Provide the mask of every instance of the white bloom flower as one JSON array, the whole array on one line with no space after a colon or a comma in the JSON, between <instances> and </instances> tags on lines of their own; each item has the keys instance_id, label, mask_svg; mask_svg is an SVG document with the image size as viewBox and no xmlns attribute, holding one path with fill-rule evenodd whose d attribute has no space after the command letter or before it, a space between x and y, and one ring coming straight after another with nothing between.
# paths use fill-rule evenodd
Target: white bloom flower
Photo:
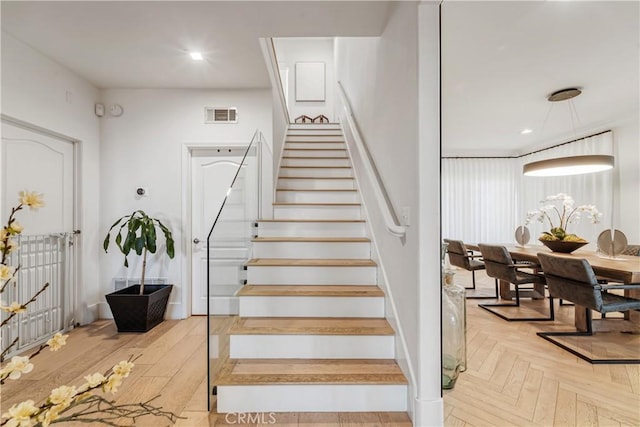
<instances>
[{"instance_id":1,"label":"white bloom flower","mask_svg":"<svg viewBox=\"0 0 640 427\"><path fill-rule=\"evenodd\" d=\"M123 379L120 375L114 374L112 374L103 385L103 391L106 392L115 393L117 392L117 388L122 384L122 379Z\"/></svg>"},{"instance_id":2,"label":"white bloom flower","mask_svg":"<svg viewBox=\"0 0 640 427\"><path fill-rule=\"evenodd\" d=\"M8 378L13 380L17 380L23 374L27 374L33 370L33 364L29 363L29 356L14 356L8 364L3 368L2 373L8 373Z\"/></svg>"},{"instance_id":3,"label":"white bloom flower","mask_svg":"<svg viewBox=\"0 0 640 427\"><path fill-rule=\"evenodd\" d=\"M38 421L41 422L43 427L47 427L54 421L59 418L59 413L66 408L61 405L55 405L50 408L42 413L38 416Z\"/></svg>"},{"instance_id":4,"label":"white bloom flower","mask_svg":"<svg viewBox=\"0 0 640 427\"><path fill-rule=\"evenodd\" d=\"M68 335L62 335L62 334L58 332L52 338L48 340L46 344L50 347L50 351L56 351L66 344L66 340L68 337Z\"/></svg>"},{"instance_id":5,"label":"white bloom flower","mask_svg":"<svg viewBox=\"0 0 640 427\"><path fill-rule=\"evenodd\" d=\"M121 361L113 367L113 370L114 374L118 375L124 378L128 377L134 365L132 362L125 361Z\"/></svg>"},{"instance_id":6,"label":"white bloom flower","mask_svg":"<svg viewBox=\"0 0 640 427\"><path fill-rule=\"evenodd\" d=\"M24 305L20 304L17 302L13 302L8 306L1 305L0 307L0 311L1 310L11 313L18 313L26 311L26 307Z\"/></svg>"},{"instance_id":7,"label":"white bloom flower","mask_svg":"<svg viewBox=\"0 0 640 427\"><path fill-rule=\"evenodd\" d=\"M70 387L64 385L59 387L52 390L48 400L51 403L55 405L60 405L64 408L68 407L71 403L77 392L75 385Z\"/></svg>"},{"instance_id":8,"label":"white bloom flower","mask_svg":"<svg viewBox=\"0 0 640 427\"><path fill-rule=\"evenodd\" d=\"M8 232L12 234L19 234L23 231L24 227L16 221L15 220L11 222L11 224L8 229Z\"/></svg>"},{"instance_id":9,"label":"white bloom flower","mask_svg":"<svg viewBox=\"0 0 640 427\"><path fill-rule=\"evenodd\" d=\"M7 427L30 427L35 425L37 421L31 417L39 410L34 404L34 400L28 400L18 404L14 404L8 411L1 416L4 418L10 418L5 425Z\"/></svg>"},{"instance_id":10,"label":"white bloom flower","mask_svg":"<svg viewBox=\"0 0 640 427\"><path fill-rule=\"evenodd\" d=\"M19 248L19 246L14 240L8 239L6 240L0 240L0 250L5 251L8 253L12 253L13 252Z\"/></svg>"},{"instance_id":11,"label":"white bloom flower","mask_svg":"<svg viewBox=\"0 0 640 427\"><path fill-rule=\"evenodd\" d=\"M0 264L0 282L5 282L11 279L12 278L15 271L15 268L2 264Z\"/></svg>"},{"instance_id":12,"label":"white bloom flower","mask_svg":"<svg viewBox=\"0 0 640 427\"><path fill-rule=\"evenodd\" d=\"M93 388L98 386L103 383L106 379L101 373L93 373L95 374L88 375L84 377L87 383L87 387L85 388Z\"/></svg>"},{"instance_id":13,"label":"white bloom flower","mask_svg":"<svg viewBox=\"0 0 640 427\"><path fill-rule=\"evenodd\" d=\"M37 209L44 206L43 197L41 193L34 192L30 192L25 190L20 192L19 202L33 209Z\"/></svg>"}]
</instances>

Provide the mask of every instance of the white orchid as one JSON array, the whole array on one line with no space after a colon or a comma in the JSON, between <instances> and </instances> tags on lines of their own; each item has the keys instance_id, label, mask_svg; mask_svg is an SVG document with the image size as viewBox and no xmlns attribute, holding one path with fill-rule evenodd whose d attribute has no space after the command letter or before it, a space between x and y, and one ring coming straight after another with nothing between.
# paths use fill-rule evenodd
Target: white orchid
<instances>
[{"instance_id":1,"label":"white orchid","mask_svg":"<svg viewBox=\"0 0 640 427\"><path fill-rule=\"evenodd\" d=\"M553 236L558 240L563 240L567 235L567 230L568 224L574 224L579 222L581 218L581 212L585 212L593 224L598 223L603 214L593 205L582 205L574 207L575 202L572 197L564 193L557 193L559 194L547 196L544 200L540 201L541 206L539 210L528 211L525 224L528 224L535 220L544 224L545 219L549 222L550 232L543 233L548 236ZM562 210L560 211L556 204L548 202L557 202L562 201ZM553 217L558 217L558 222L554 223ZM557 215L552 215L553 211Z\"/></svg>"}]
</instances>

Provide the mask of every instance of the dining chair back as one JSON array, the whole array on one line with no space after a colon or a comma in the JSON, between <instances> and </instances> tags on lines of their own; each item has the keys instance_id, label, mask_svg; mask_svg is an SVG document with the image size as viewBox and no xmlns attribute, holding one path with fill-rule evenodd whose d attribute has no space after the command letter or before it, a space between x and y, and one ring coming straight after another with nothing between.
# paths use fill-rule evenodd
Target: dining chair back
<instances>
[{"instance_id":1,"label":"dining chair back","mask_svg":"<svg viewBox=\"0 0 640 427\"><path fill-rule=\"evenodd\" d=\"M474 255L473 251L467 249L463 241L451 239L444 239L444 242L447 243L447 252L449 257L449 261L451 265L464 269L472 273L472 284L471 288L465 287L465 289L476 289L476 281L475 272L479 270L485 270L485 263L477 259L479 256ZM486 296L484 295L467 295L467 298L472 299L498 298L498 286L496 280L495 285L495 294Z\"/></svg>"},{"instance_id":2,"label":"dining chair back","mask_svg":"<svg viewBox=\"0 0 640 427\"><path fill-rule=\"evenodd\" d=\"M520 307L521 285L538 285L541 289L539 298L544 298L544 288L545 280L543 276L534 272L532 273L520 270L524 268L530 269L536 266L529 264L519 264L515 263L506 247L499 245L478 244L479 248L482 255L487 273L487 275L501 281L513 284L515 288L515 303L485 304L480 304L479 306L508 321L530 321L553 320L554 316L553 298L549 297L549 315L545 317L509 317L503 314L504 310L496 311L495 307ZM528 289L534 299L537 292L533 289Z\"/></svg>"},{"instance_id":3,"label":"dining chair back","mask_svg":"<svg viewBox=\"0 0 640 427\"><path fill-rule=\"evenodd\" d=\"M603 313L640 309L640 300L626 297L607 292L607 289L623 288L620 286L608 286L600 283L591 266L586 259L542 253L538 253L538 258L545 274L546 279L550 294L555 297L570 301L578 305Z\"/></svg>"},{"instance_id":4,"label":"dining chair back","mask_svg":"<svg viewBox=\"0 0 640 427\"><path fill-rule=\"evenodd\" d=\"M593 351L599 348L608 348L606 342L589 341L580 341L584 344L575 346L576 341L572 338L568 341L563 337L570 337L601 336L594 332L591 310L599 311L603 316L606 312L640 310L640 300L617 294L607 291L615 289L640 289L640 284L606 284L599 281L588 260L569 256L555 255L539 252L537 256L545 275L550 295L573 302L576 306L575 310L584 310L583 317L586 321L586 330L537 332L537 335L592 364L640 364L636 345L632 343L626 344L615 341L622 348L636 348L635 353L619 353L615 350L607 351L603 354ZM627 338L625 334L620 334L621 339Z\"/></svg>"}]
</instances>

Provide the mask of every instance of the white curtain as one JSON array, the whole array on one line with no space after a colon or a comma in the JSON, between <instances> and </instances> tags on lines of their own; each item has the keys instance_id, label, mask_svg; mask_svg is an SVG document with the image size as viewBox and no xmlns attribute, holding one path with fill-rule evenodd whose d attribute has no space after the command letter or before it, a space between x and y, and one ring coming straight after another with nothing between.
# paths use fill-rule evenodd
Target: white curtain
<instances>
[{"instance_id":1,"label":"white curtain","mask_svg":"<svg viewBox=\"0 0 640 427\"><path fill-rule=\"evenodd\" d=\"M578 224L572 224L568 231L583 237L594 244L598 235L603 229L610 228L613 196L613 171L592 174L563 177L523 177L522 168L525 163L546 159L576 155L603 154L613 155L613 137L611 131L519 158L442 158L442 237L457 239L472 243L513 243L515 228L525 222L527 212L541 207L539 202L549 195L565 193L573 197L577 205L593 204L604 214L600 224L593 225L584 216ZM529 224L533 244L541 232L548 229L548 224L536 223Z\"/></svg>"},{"instance_id":2,"label":"white curtain","mask_svg":"<svg viewBox=\"0 0 640 427\"><path fill-rule=\"evenodd\" d=\"M452 158L442 160L442 190L441 194L442 212L442 237L462 240L471 243L486 242L511 242L516 223L516 204L519 181L514 165L516 159L508 158Z\"/></svg>"}]
</instances>

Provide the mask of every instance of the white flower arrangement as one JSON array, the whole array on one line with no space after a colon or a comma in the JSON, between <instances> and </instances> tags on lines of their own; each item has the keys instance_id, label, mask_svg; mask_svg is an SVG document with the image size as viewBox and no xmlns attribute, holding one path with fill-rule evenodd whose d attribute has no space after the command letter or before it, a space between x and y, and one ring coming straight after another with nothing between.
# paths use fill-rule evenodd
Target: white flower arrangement
<instances>
[{"instance_id":1,"label":"white flower arrangement","mask_svg":"<svg viewBox=\"0 0 640 427\"><path fill-rule=\"evenodd\" d=\"M30 399L13 405L5 412L1 414L0 427L46 427L54 423L64 422L99 423L113 426L125 424L134 425L137 418L147 415L162 416L174 424L178 417L174 414L152 404L155 397L145 402L133 404L116 404L103 396L107 393L115 394L125 378L129 376L134 366L133 358L119 362L105 373L94 373L84 377L85 382L78 387L63 385L54 389L44 401L38 404ZM8 286L17 286L17 279L16 275L20 268L8 265L9 255L18 249L18 243L14 240L24 229L15 219L16 214L25 207L36 210L44 205L42 195L36 192L22 191L19 198L19 204L12 209L6 226L0 230L0 251L1 255L0 274L0 295L4 293ZM32 360L48 347L50 351L57 351L65 345L68 336L58 332L29 356L14 356L7 363L1 364L18 341L18 337L0 353L0 386L9 380L15 381L30 373L34 368ZM46 283L29 300L23 303L15 301L8 304L0 302L0 330L8 325L12 318L24 311L50 286Z\"/></svg>"},{"instance_id":2,"label":"white flower arrangement","mask_svg":"<svg viewBox=\"0 0 640 427\"><path fill-rule=\"evenodd\" d=\"M559 240L579 242L585 242L585 240L573 234L568 234L567 231L569 224L579 223L581 217L581 213L585 213L593 224L598 223L602 215L594 205L582 205L575 207L574 199L570 196L564 193L557 193L559 194L547 196L544 200L540 201L541 208L537 210L528 211L525 224L528 224L535 220L541 223L548 221L550 228L548 232L544 231L539 240ZM562 206L562 210L560 212L556 202L561 202ZM556 224L551 216L559 218Z\"/></svg>"}]
</instances>

